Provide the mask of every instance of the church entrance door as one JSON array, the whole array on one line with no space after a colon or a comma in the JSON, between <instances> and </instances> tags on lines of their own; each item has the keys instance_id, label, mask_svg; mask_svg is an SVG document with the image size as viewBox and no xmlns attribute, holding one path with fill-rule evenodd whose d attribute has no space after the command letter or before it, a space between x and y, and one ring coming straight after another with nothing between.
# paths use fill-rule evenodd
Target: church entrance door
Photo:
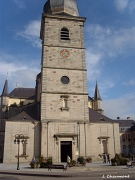
<instances>
[{"instance_id":1,"label":"church entrance door","mask_svg":"<svg viewBox=\"0 0 135 180\"><path fill-rule=\"evenodd\" d=\"M61 162L67 162L67 154L72 160L72 141L61 141Z\"/></svg>"}]
</instances>

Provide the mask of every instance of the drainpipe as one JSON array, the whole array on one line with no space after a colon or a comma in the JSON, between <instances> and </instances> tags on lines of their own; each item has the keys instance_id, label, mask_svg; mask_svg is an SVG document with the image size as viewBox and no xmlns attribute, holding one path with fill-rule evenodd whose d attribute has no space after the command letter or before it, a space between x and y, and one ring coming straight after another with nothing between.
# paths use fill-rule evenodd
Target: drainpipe
<instances>
[{"instance_id":1,"label":"drainpipe","mask_svg":"<svg viewBox=\"0 0 135 180\"><path fill-rule=\"evenodd\" d=\"M80 157L80 123L78 121L78 154Z\"/></svg>"}]
</instances>

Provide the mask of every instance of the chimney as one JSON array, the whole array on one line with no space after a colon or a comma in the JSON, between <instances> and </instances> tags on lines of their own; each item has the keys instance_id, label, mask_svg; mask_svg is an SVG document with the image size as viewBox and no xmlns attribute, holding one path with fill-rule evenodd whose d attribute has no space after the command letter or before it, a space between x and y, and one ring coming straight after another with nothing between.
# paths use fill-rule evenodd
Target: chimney
<instances>
[{"instance_id":1,"label":"chimney","mask_svg":"<svg viewBox=\"0 0 135 180\"><path fill-rule=\"evenodd\" d=\"M117 117L117 120L121 119L119 118L121 117Z\"/></svg>"},{"instance_id":2,"label":"chimney","mask_svg":"<svg viewBox=\"0 0 135 180\"><path fill-rule=\"evenodd\" d=\"M127 117L127 120L130 120L130 117Z\"/></svg>"}]
</instances>

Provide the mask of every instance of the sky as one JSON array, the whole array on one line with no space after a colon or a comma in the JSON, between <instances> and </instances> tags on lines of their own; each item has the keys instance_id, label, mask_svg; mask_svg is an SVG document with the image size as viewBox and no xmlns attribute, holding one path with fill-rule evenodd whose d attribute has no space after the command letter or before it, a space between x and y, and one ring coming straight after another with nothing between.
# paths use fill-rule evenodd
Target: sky
<instances>
[{"instance_id":1,"label":"sky","mask_svg":"<svg viewBox=\"0 0 135 180\"><path fill-rule=\"evenodd\" d=\"M87 70L88 93L90 97L94 97L94 93L96 82L97 81L103 105L104 114L113 119L117 119L117 116L124 120L128 117L135 120L135 0L77 0L80 16L87 18L84 31L85 35L86 58ZM6 78L8 79L10 93L15 87L35 87L36 75L40 72L41 66L40 67L41 57L41 41L39 37L40 33L40 25L43 8L46 0L0 0L0 93L1 95Z\"/></svg>"}]
</instances>

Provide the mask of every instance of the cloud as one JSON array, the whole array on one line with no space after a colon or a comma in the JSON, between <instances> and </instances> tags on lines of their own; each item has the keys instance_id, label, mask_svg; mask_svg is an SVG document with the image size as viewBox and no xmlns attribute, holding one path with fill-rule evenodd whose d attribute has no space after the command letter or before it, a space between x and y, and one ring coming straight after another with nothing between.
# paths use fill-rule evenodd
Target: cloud
<instances>
[{"instance_id":1,"label":"cloud","mask_svg":"<svg viewBox=\"0 0 135 180\"><path fill-rule=\"evenodd\" d=\"M128 7L129 0L115 0L114 2L117 9L118 10L122 12L123 11Z\"/></svg>"},{"instance_id":2,"label":"cloud","mask_svg":"<svg viewBox=\"0 0 135 180\"><path fill-rule=\"evenodd\" d=\"M129 12L132 13L133 13L134 10L135 12L135 4L134 0L132 0L131 2L130 0L129 8Z\"/></svg>"},{"instance_id":3,"label":"cloud","mask_svg":"<svg viewBox=\"0 0 135 180\"><path fill-rule=\"evenodd\" d=\"M98 81L100 78L100 84L102 83L101 87L100 88L100 93L105 95L108 90L109 89L113 87L115 83L113 79L112 78L108 76L107 77L103 76L102 78L102 73L104 68L101 66L104 65L103 59L103 55L102 53L95 50L95 51L91 48L87 48L86 53L86 61L87 73L88 89L89 93L91 93L90 96L93 94L94 96L94 88L96 81ZM106 97L106 95L103 96Z\"/></svg>"},{"instance_id":4,"label":"cloud","mask_svg":"<svg viewBox=\"0 0 135 180\"><path fill-rule=\"evenodd\" d=\"M102 77L104 78L100 80L101 87L100 88L100 94L101 94L103 99L104 99L108 98L108 94L107 96L108 92L109 91L111 91L109 90L115 86L115 80L113 78L107 77Z\"/></svg>"},{"instance_id":5,"label":"cloud","mask_svg":"<svg viewBox=\"0 0 135 180\"><path fill-rule=\"evenodd\" d=\"M130 82L124 82L121 84L126 85L135 86L135 79L131 79L131 80L128 81Z\"/></svg>"},{"instance_id":6,"label":"cloud","mask_svg":"<svg viewBox=\"0 0 135 180\"><path fill-rule=\"evenodd\" d=\"M24 9L26 8L26 4L21 0L11 0L11 2L15 3L19 8Z\"/></svg>"},{"instance_id":7,"label":"cloud","mask_svg":"<svg viewBox=\"0 0 135 180\"><path fill-rule=\"evenodd\" d=\"M129 82L129 84L133 86L134 84L135 86L135 79L131 79Z\"/></svg>"},{"instance_id":8,"label":"cloud","mask_svg":"<svg viewBox=\"0 0 135 180\"><path fill-rule=\"evenodd\" d=\"M17 36L20 36L24 38L31 43L33 43L31 44L35 47L41 48L41 40L39 38L40 30L40 26L41 22L36 20L30 22L24 27L24 31L19 32L18 31Z\"/></svg>"},{"instance_id":9,"label":"cloud","mask_svg":"<svg viewBox=\"0 0 135 180\"><path fill-rule=\"evenodd\" d=\"M124 29L125 28L116 29L112 27L104 27L97 24L92 24L94 25L87 25L86 30L87 37L86 42L87 46L86 51L87 73L88 84L89 84L96 81L96 80L100 79L100 83L102 80L102 87L104 87L101 92L106 92L105 88L108 89L112 88L115 84L118 79L119 75L118 76L119 72L114 74L113 76L111 75L105 75L106 71L104 69L105 66L108 61L118 61L117 56L121 55L122 53L123 58L129 56L131 51L132 51L132 55L134 53L135 45L135 27ZM94 90L90 86L88 87L90 92ZM104 77L101 75L104 74Z\"/></svg>"},{"instance_id":10,"label":"cloud","mask_svg":"<svg viewBox=\"0 0 135 180\"><path fill-rule=\"evenodd\" d=\"M129 13L133 13L133 12L135 9L135 4L134 0L129 0L131 1L127 0L115 0L114 3L116 7L117 10L121 12L122 12L127 9Z\"/></svg>"},{"instance_id":11,"label":"cloud","mask_svg":"<svg viewBox=\"0 0 135 180\"><path fill-rule=\"evenodd\" d=\"M91 48L87 48L86 53L86 60L87 58L86 65L88 70L87 74L88 80L95 81L97 80L95 79L99 76L100 72L100 68L98 68L100 60L101 60L102 56L102 54L95 52L93 52Z\"/></svg>"},{"instance_id":12,"label":"cloud","mask_svg":"<svg viewBox=\"0 0 135 180\"><path fill-rule=\"evenodd\" d=\"M6 79L7 73L8 72L9 87L11 89L16 87L16 83L19 85L17 86L26 87L35 87L35 82L36 76L39 72L40 70L36 67L38 67L37 63L36 65L34 59L32 60L27 61L24 66L24 59L22 62L22 59L17 56L16 57L9 54L1 53L0 66L0 85L1 93L3 88L5 79Z\"/></svg>"},{"instance_id":13,"label":"cloud","mask_svg":"<svg viewBox=\"0 0 135 180\"><path fill-rule=\"evenodd\" d=\"M17 62L16 63L15 58L13 62L10 62L10 59L9 62L8 62L1 60L0 61L1 66L0 70L0 74L3 75L5 75L8 71L9 76L12 72L19 70L18 69L22 70L20 69L24 69L27 67L25 66L20 62L19 61ZM9 57L8 54L7 57ZM14 58L12 57L11 57L12 59Z\"/></svg>"},{"instance_id":14,"label":"cloud","mask_svg":"<svg viewBox=\"0 0 135 180\"><path fill-rule=\"evenodd\" d=\"M90 39L88 45L89 48L96 49L96 51L100 53L102 52L102 57L104 56L113 57L117 56L120 54L124 54L122 55L128 56L130 51L135 49L135 27L129 28L125 28L116 29L112 27L103 27L97 24L93 24L95 25L88 25L86 28L87 35L87 39ZM134 52L133 50L132 52Z\"/></svg>"},{"instance_id":15,"label":"cloud","mask_svg":"<svg viewBox=\"0 0 135 180\"><path fill-rule=\"evenodd\" d=\"M103 102L103 109L105 109L105 115L113 119L116 119L117 117L121 117L121 119L126 119L128 117L132 117L130 118L135 120L135 94L133 93L131 94L127 94L117 99L105 100Z\"/></svg>"},{"instance_id":16,"label":"cloud","mask_svg":"<svg viewBox=\"0 0 135 180\"><path fill-rule=\"evenodd\" d=\"M35 87L35 84L37 83L35 83L37 72L33 71L30 69L24 69L22 70L18 70L11 73L9 78L8 79L11 85L10 88L11 88L12 85L12 89L13 88L17 85L17 87Z\"/></svg>"}]
</instances>

